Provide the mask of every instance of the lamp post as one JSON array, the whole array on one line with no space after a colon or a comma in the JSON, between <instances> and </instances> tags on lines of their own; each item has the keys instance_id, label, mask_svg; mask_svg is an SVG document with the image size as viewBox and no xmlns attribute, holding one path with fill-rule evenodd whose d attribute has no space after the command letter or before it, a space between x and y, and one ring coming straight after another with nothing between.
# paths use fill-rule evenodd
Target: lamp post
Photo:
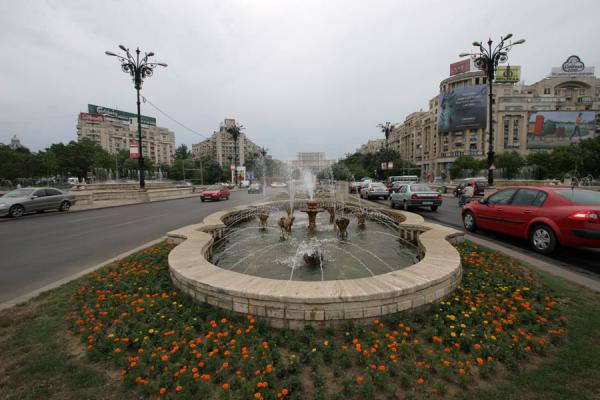
<instances>
[{"instance_id":1,"label":"lamp post","mask_svg":"<svg viewBox=\"0 0 600 400\"><path fill-rule=\"evenodd\" d=\"M385 144L386 150L388 147L388 141L391 130L391 123L389 122L385 122L385 124L381 123L377 125L385 135Z\"/></svg>"},{"instance_id":2,"label":"lamp post","mask_svg":"<svg viewBox=\"0 0 600 400\"><path fill-rule=\"evenodd\" d=\"M126 55L124 56L108 51L104 54L117 58L121 64L121 69L126 73L131 75L137 94L137 111L138 133L138 150L139 152L138 163L140 174L140 189L145 190L144 165L142 143L141 117L140 106L140 92L144 79L153 75L153 69L157 66L167 67L166 63L157 63L149 62L147 58L154 56L154 52L145 53L140 59L140 51L139 46L135 51L135 57L130 53L129 49L122 45L118 46Z\"/></svg>"},{"instance_id":3,"label":"lamp post","mask_svg":"<svg viewBox=\"0 0 600 400\"><path fill-rule=\"evenodd\" d=\"M488 94L489 98L488 105L489 137L488 158L488 185L493 187L494 179L493 165L494 161L492 103L493 103L493 81L495 77L496 68L499 63L503 63L507 61L508 57L507 53L511 50L512 46L524 43L526 39L521 39L514 42L508 41L513 35L510 33L505 36L500 38L500 42L493 48L493 42L490 38L487 43L487 48L480 42L473 42L473 46L479 49L479 52L469 53L462 53L458 57L465 57L470 56L477 67L485 72L488 85Z\"/></svg>"},{"instance_id":4,"label":"lamp post","mask_svg":"<svg viewBox=\"0 0 600 400\"><path fill-rule=\"evenodd\" d=\"M226 130L232 137L234 141L234 149L235 171L235 185L238 186L238 175L237 171L238 163L238 141L241 134L241 130L245 129L242 125L235 123L232 125L227 127Z\"/></svg>"}]
</instances>

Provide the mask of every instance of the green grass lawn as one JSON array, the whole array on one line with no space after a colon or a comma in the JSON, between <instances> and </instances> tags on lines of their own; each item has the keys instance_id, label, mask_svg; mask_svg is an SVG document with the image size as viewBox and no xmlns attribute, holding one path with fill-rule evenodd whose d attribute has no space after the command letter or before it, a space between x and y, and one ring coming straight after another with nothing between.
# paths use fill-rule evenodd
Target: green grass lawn
<instances>
[{"instance_id":1,"label":"green grass lawn","mask_svg":"<svg viewBox=\"0 0 600 400\"><path fill-rule=\"evenodd\" d=\"M458 246L464 261L463 282L447 299L414 312L402 313L361 326L350 325L338 330L272 330L252 316L233 315L204 304L196 304L172 286L168 273L167 256L171 246L163 242L55 290L46 293L21 306L0 312L0 399L108 399L155 398L206 399L340 399L453 398L480 399L596 399L600 397L598 358L600 351L600 295L530 269L501 254L467 244Z\"/></svg>"}]
</instances>

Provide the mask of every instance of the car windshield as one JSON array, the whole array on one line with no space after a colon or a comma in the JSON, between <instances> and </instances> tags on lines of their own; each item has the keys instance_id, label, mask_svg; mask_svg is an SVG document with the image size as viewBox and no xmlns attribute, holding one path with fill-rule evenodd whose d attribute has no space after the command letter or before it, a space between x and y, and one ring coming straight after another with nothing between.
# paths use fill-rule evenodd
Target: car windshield
<instances>
[{"instance_id":1,"label":"car windshield","mask_svg":"<svg viewBox=\"0 0 600 400\"><path fill-rule=\"evenodd\" d=\"M424 184L419 184L415 185L411 185L411 191L414 192L432 192L433 190L428 185Z\"/></svg>"},{"instance_id":2,"label":"car windshield","mask_svg":"<svg viewBox=\"0 0 600 400\"><path fill-rule=\"evenodd\" d=\"M34 189L17 189L7 193L2 197L12 198L27 197L31 195L33 193Z\"/></svg>"},{"instance_id":3,"label":"car windshield","mask_svg":"<svg viewBox=\"0 0 600 400\"><path fill-rule=\"evenodd\" d=\"M212 185L207 188L207 190L220 190L223 188L220 186L216 185Z\"/></svg>"},{"instance_id":4,"label":"car windshield","mask_svg":"<svg viewBox=\"0 0 600 400\"><path fill-rule=\"evenodd\" d=\"M554 190L557 194L575 204L581 204L600 205L600 192L590 190L572 189L562 189L560 190Z\"/></svg>"}]
</instances>

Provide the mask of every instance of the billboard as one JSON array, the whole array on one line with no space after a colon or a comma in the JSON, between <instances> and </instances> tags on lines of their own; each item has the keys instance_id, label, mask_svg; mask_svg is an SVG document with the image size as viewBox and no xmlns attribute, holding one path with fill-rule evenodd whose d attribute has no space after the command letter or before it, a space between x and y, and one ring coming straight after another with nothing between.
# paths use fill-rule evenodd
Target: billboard
<instances>
[{"instance_id":1,"label":"billboard","mask_svg":"<svg viewBox=\"0 0 600 400\"><path fill-rule=\"evenodd\" d=\"M467 59L460 61L450 64L450 76L456 75L462 73L469 72L470 70L471 61L470 59Z\"/></svg>"},{"instance_id":2,"label":"billboard","mask_svg":"<svg viewBox=\"0 0 600 400\"><path fill-rule=\"evenodd\" d=\"M127 112L119 110L91 104L88 104L88 112L91 114L98 114L110 117L129 122L131 118L135 118L137 123L137 114ZM152 117L141 115L141 123L148 125L156 126L156 119Z\"/></svg>"},{"instance_id":3,"label":"billboard","mask_svg":"<svg viewBox=\"0 0 600 400\"><path fill-rule=\"evenodd\" d=\"M227 127L231 127L235 126L235 119L224 119L224 126Z\"/></svg>"},{"instance_id":4,"label":"billboard","mask_svg":"<svg viewBox=\"0 0 600 400\"><path fill-rule=\"evenodd\" d=\"M527 149L547 149L567 145L578 142L585 139L590 139L595 137L596 114L592 111L544 111L530 113L528 124Z\"/></svg>"},{"instance_id":5,"label":"billboard","mask_svg":"<svg viewBox=\"0 0 600 400\"><path fill-rule=\"evenodd\" d=\"M137 143L130 143L129 149L130 151L130 158L139 158L139 149Z\"/></svg>"},{"instance_id":6,"label":"billboard","mask_svg":"<svg viewBox=\"0 0 600 400\"><path fill-rule=\"evenodd\" d=\"M594 75L594 67L586 67L585 65L577 55L573 55L568 57L561 67L556 67L552 68L552 76L561 76L568 75L566 76L581 75Z\"/></svg>"},{"instance_id":7,"label":"billboard","mask_svg":"<svg viewBox=\"0 0 600 400\"><path fill-rule=\"evenodd\" d=\"M486 108L487 102L486 97L487 93L487 89L486 85L472 85L474 86L458 87L446 92L442 92L439 96L438 128L438 132L458 131L468 129L475 129L484 128L486 124Z\"/></svg>"},{"instance_id":8,"label":"billboard","mask_svg":"<svg viewBox=\"0 0 600 400\"><path fill-rule=\"evenodd\" d=\"M498 66L496 69L496 74L495 81L498 83L516 83L520 81L521 73L521 66Z\"/></svg>"},{"instance_id":9,"label":"billboard","mask_svg":"<svg viewBox=\"0 0 600 400\"><path fill-rule=\"evenodd\" d=\"M100 122L104 121L104 117L102 115L85 113L81 112L79 116L80 121L81 120L84 120L96 122Z\"/></svg>"}]
</instances>

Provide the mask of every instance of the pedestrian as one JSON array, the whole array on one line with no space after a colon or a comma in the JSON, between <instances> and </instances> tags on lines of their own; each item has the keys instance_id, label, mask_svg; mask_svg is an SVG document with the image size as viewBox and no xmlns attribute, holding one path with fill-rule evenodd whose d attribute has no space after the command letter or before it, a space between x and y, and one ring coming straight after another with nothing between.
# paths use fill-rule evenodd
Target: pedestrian
<instances>
[{"instance_id":1,"label":"pedestrian","mask_svg":"<svg viewBox=\"0 0 600 400\"><path fill-rule=\"evenodd\" d=\"M475 190L474 186L477 184L473 182L467 185L463 190L463 192L460 201L461 205L463 205L470 201L473 196L474 196Z\"/></svg>"}]
</instances>

